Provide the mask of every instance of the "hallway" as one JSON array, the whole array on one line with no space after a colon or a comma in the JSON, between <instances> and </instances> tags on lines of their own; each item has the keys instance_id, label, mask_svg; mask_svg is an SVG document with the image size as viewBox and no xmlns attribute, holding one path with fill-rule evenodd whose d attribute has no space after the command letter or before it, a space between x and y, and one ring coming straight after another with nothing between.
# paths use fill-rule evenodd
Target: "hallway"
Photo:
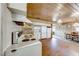
<instances>
[{"instance_id":1,"label":"hallway","mask_svg":"<svg viewBox=\"0 0 79 59\"><path fill-rule=\"evenodd\" d=\"M70 41L58 39L53 38L51 39L43 39L41 40L42 44L42 55L45 56L78 56L79 54L79 48L78 43L77 43Z\"/></svg>"}]
</instances>

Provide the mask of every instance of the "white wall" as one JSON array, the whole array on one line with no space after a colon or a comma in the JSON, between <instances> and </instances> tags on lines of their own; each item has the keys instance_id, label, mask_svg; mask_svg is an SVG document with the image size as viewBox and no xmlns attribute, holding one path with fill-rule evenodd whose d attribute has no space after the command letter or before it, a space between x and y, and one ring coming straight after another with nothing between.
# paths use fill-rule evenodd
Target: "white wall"
<instances>
[{"instance_id":1,"label":"white wall","mask_svg":"<svg viewBox=\"0 0 79 59\"><path fill-rule=\"evenodd\" d=\"M7 4L2 4L2 22L1 20L2 24L2 39L3 51L4 52L8 47L9 46L11 45L11 39L12 27L12 20L11 13L7 7Z\"/></svg>"}]
</instances>

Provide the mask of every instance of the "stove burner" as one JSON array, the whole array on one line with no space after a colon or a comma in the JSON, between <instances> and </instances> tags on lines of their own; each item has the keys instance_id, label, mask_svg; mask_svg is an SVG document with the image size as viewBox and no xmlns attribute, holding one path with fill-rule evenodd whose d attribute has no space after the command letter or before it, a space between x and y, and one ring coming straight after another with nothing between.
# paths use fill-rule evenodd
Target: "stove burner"
<instances>
[{"instance_id":1,"label":"stove burner","mask_svg":"<svg viewBox=\"0 0 79 59\"><path fill-rule=\"evenodd\" d=\"M29 40L29 39L23 39L22 42L30 41Z\"/></svg>"}]
</instances>

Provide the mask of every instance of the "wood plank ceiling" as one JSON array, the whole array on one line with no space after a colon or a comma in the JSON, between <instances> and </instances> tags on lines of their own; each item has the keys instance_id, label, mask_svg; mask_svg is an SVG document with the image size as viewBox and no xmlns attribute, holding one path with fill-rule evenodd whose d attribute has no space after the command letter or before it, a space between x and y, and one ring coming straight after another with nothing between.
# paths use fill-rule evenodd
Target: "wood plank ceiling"
<instances>
[{"instance_id":1,"label":"wood plank ceiling","mask_svg":"<svg viewBox=\"0 0 79 59\"><path fill-rule=\"evenodd\" d=\"M71 3L72 4L64 3L66 4L61 4L57 3L59 4L53 3L28 3L27 6L27 17L29 18L33 18L43 20L52 22L50 21L58 21L60 18L63 22L67 22L65 23L69 22L68 23L72 21L73 19L73 23L75 21L79 22L78 15L79 17L79 4Z\"/></svg>"}]
</instances>

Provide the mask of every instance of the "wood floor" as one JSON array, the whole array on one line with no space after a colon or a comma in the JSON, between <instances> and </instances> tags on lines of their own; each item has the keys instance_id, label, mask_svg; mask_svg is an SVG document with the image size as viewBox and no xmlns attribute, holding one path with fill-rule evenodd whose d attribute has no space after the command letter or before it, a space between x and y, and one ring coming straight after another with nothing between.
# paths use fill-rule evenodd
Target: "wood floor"
<instances>
[{"instance_id":1,"label":"wood floor","mask_svg":"<svg viewBox=\"0 0 79 59\"><path fill-rule=\"evenodd\" d=\"M55 38L52 38L52 39L42 39L42 40L40 40L42 42L42 54L43 56L77 56L78 55L79 56L79 46L75 44L75 42L68 42L68 41L60 40L60 39L55 39ZM74 44L73 44L74 43Z\"/></svg>"}]
</instances>

